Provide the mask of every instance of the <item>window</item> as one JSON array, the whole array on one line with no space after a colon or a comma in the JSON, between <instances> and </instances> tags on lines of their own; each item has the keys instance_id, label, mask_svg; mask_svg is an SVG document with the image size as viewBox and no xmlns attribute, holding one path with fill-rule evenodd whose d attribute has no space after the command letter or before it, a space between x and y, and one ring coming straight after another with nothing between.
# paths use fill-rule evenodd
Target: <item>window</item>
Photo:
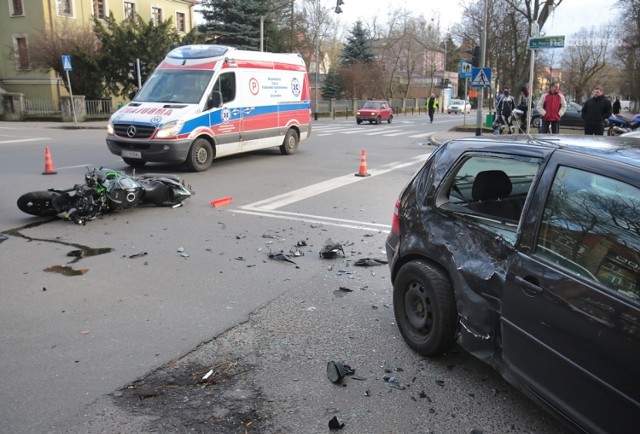
<instances>
[{"instance_id":1,"label":"window","mask_svg":"<svg viewBox=\"0 0 640 434\"><path fill-rule=\"evenodd\" d=\"M125 0L124 5L124 15L125 19L129 19L131 20L135 19L136 10L135 9L135 4L131 2L126 2Z\"/></svg>"},{"instance_id":2,"label":"window","mask_svg":"<svg viewBox=\"0 0 640 434\"><path fill-rule=\"evenodd\" d=\"M16 54L16 66L17 70L30 70L30 65L28 49L27 38L26 36L14 36L14 46Z\"/></svg>"},{"instance_id":3,"label":"window","mask_svg":"<svg viewBox=\"0 0 640 434\"><path fill-rule=\"evenodd\" d=\"M153 24L157 26L160 25L163 19L162 16L162 9L157 7L152 7L152 18Z\"/></svg>"},{"instance_id":4,"label":"window","mask_svg":"<svg viewBox=\"0 0 640 434\"><path fill-rule=\"evenodd\" d=\"M72 6L73 0L57 0L58 10L58 14L64 16L73 16L73 8Z\"/></svg>"},{"instance_id":5,"label":"window","mask_svg":"<svg viewBox=\"0 0 640 434\"><path fill-rule=\"evenodd\" d=\"M23 0L12 0L11 4L12 8L11 13L12 16L20 16L24 15Z\"/></svg>"},{"instance_id":6,"label":"window","mask_svg":"<svg viewBox=\"0 0 640 434\"><path fill-rule=\"evenodd\" d=\"M538 242L537 255L587 279L595 281L616 292L634 300L640 301L640 267L640 226L637 218L640 207L640 190L626 183L600 175L568 167L561 167L557 172L550 195L545 206Z\"/></svg>"},{"instance_id":7,"label":"window","mask_svg":"<svg viewBox=\"0 0 640 434\"><path fill-rule=\"evenodd\" d=\"M226 73L220 75L218 79L214 85L213 90L221 92L223 99L223 103L226 103L235 99L236 86L235 73Z\"/></svg>"},{"instance_id":8,"label":"window","mask_svg":"<svg viewBox=\"0 0 640 434\"><path fill-rule=\"evenodd\" d=\"M185 14L183 13L178 12L177 14L176 12L176 26L178 31L181 32L186 32L186 27Z\"/></svg>"},{"instance_id":9,"label":"window","mask_svg":"<svg viewBox=\"0 0 640 434\"><path fill-rule=\"evenodd\" d=\"M92 0L93 12L94 17L101 19L105 18L105 0Z\"/></svg>"}]
</instances>

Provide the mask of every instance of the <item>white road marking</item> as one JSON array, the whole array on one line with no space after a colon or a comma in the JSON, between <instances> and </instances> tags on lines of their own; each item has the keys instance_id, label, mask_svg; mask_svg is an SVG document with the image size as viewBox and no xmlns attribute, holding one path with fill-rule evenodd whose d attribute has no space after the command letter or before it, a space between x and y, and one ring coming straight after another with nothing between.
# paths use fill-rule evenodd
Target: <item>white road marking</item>
<instances>
[{"instance_id":1,"label":"white road marking","mask_svg":"<svg viewBox=\"0 0 640 434\"><path fill-rule=\"evenodd\" d=\"M40 141L44 141L53 140L50 138L46 138L42 137L44 138L40 138L20 139L16 139L6 140L0 141L0 144L14 143L27 142Z\"/></svg>"}]
</instances>

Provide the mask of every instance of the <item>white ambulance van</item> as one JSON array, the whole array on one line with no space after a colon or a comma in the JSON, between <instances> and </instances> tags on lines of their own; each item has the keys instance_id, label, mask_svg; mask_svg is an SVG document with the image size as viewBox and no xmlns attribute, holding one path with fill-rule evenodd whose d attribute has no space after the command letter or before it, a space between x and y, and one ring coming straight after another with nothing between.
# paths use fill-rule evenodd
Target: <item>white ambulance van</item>
<instances>
[{"instance_id":1,"label":"white ambulance van","mask_svg":"<svg viewBox=\"0 0 640 434\"><path fill-rule=\"evenodd\" d=\"M130 103L113 114L109 120L106 142L111 153L122 157L125 163L136 168L148 162L184 163L189 170L202 171L208 168L214 158L271 147L279 147L283 155L296 153L299 142L309 136L311 129L310 95L309 80L304 61L299 55L246 51L218 45L188 45L171 50Z\"/></svg>"}]
</instances>

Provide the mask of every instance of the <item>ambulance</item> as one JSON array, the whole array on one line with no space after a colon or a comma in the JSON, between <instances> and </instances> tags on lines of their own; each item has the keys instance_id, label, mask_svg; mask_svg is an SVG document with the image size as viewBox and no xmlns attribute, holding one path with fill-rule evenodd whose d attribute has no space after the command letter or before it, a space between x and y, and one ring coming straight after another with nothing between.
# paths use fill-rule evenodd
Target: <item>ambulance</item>
<instances>
[{"instance_id":1,"label":"ambulance","mask_svg":"<svg viewBox=\"0 0 640 434\"><path fill-rule=\"evenodd\" d=\"M113 114L108 123L106 142L111 153L121 156L125 163L137 168L148 162L183 163L190 171L205 171L215 158L277 146L283 155L295 154L300 141L307 138L311 131L311 112L309 80L304 61L298 54L281 54L247 51L219 45L188 45L173 49L160 64L131 102Z\"/></svg>"}]
</instances>

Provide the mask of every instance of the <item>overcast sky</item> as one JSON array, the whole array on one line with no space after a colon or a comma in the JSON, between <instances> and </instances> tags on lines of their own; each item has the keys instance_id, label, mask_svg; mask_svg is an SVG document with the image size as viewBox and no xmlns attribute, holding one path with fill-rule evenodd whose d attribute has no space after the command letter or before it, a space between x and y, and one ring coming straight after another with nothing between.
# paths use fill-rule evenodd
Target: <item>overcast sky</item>
<instances>
[{"instance_id":1,"label":"overcast sky","mask_svg":"<svg viewBox=\"0 0 640 434\"><path fill-rule=\"evenodd\" d=\"M438 1L416 0L343 0L345 4L341 6L343 13L338 16L343 23L352 23L359 19L365 22L370 21L372 17L378 15L382 20L386 20L389 8L405 8L412 11L416 15L424 15L427 19L439 15L441 28L445 32L447 27L457 23L461 14L461 5L467 2L463 0L446 0ZM549 19L542 30L548 36L564 35L568 37L583 27L599 26L608 23L618 14L618 10L612 7L613 1L597 0L563 0ZM323 5L335 8L336 0L323 0Z\"/></svg>"}]
</instances>

